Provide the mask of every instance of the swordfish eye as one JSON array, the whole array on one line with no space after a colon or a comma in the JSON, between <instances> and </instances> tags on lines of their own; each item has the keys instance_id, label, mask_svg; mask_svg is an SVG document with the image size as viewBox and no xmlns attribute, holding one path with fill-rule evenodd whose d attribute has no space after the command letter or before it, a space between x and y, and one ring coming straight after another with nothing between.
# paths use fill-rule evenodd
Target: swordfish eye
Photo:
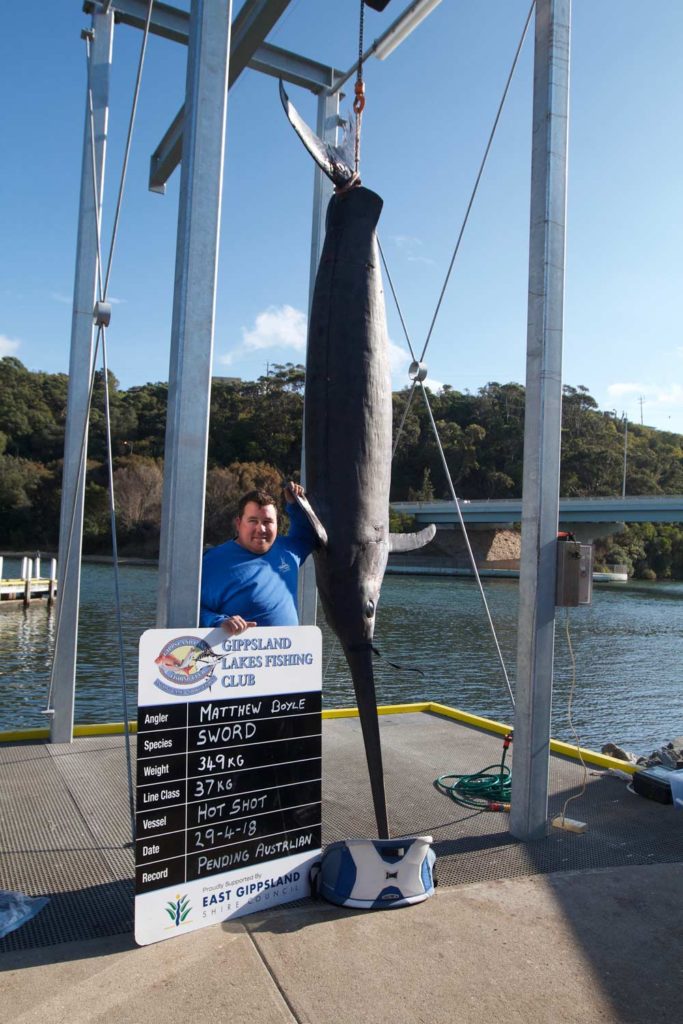
<instances>
[{"instance_id":1,"label":"swordfish eye","mask_svg":"<svg viewBox=\"0 0 683 1024\"><path fill-rule=\"evenodd\" d=\"M373 601L369 599L366 603L365 608L365 613L366 617L371 618L375 615L375 605Z\"/></svg>"}]
</instances>

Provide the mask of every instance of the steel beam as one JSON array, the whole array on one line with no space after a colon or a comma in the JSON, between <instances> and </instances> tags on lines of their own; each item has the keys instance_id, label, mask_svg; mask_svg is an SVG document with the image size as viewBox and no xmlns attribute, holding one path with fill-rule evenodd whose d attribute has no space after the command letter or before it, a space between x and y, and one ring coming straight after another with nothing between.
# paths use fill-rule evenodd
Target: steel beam
<instances>
[{"instance_id":1,"label":"steel beam","mask_svg":"<svg viewBox=\"0 0 683 1024\"><path fill-rule=\"evenodd\" d=\"M316 277L325 235L325 219L327 207L333 191L332 181L316 166L314 173L313 209L309 286L309 321ZM339 123L339 109L340 99L338 91L330 95L321 91L318 97L317 116L317 135L331 144L336 145ZM303 565L299 578L299 617L302 624L311 625L316 623L317 601L317 593L313 560L309 558ZM304 486L306 482L305 465L305 439L302 432L302 450L301 479Z\"/></svg>"},{"instance_id":2,"label":"steel beam","mask_svg":"<svg viewBox=\"0 0 683 1024\"><path fill-rule=\"evenodd\" d=\"M158 627L192 627L198 622L200 588L216 281L223 175L232 0L192 0L186 86L184 149L181 174L167 418L157 614Z\"/></svg>"},{"instance_id":3,"label":"steel beam","mask_svg":"<svg viewBox=\"0 0 683 1024\"><path fill-rule=\"evenodd\" d=\"M336 69L307 59L284 49L264 43L257 47L252 57L243 63L244 51L233 61L234 43L231 50L229 86L233 85L245 66L271 76L308 89L316 94L328 89L340 74ZM151 191L164 193L166 183L181 160L184 113L182 106L151 157L149 187Z\"/></svg>"},{"instance_id":4,"label":"steel beam","mask_svg":"<svg viewBox=\"0 0 683 1024\"><path fill-rule=\"evenodd\" d=\"M520 570L514 761L509 831L517 838L526 841L541 837L547 832L549 752L554 645L556 558L559 499L562 379L562 360L570 29L571 0L536 0L527 355L521 555Z\"/></svg>"},{"instance_id":5,"label":"steel beam","mask_svg":"<svg viewBox=\"0 0 683 1024\"><path fill-rule=\"evenodd\" d=\"M176 42L187 44L189 25L189 12L158 2L154 2L149 29L150 33ZM109 11L113 12L115 22L144 30L149 4L148 0L112 0L108 5ZM83 9L86 13L94 13L100 11L106 5L100 0L84 0Z\"/></svg>"},{"instance_id":6,"label":"steel beam","mask_svg":"<svg viewBox=\"0 0 683 1024\"><path fill-rule=\"evenodd\" d=\"M305 88L316 94L324 90L332 89L341 72L330 66L309 59L282 48L264 42L256 51L248 63L249 68L298 86Z\"/></svg>"},{"instance_id":7,"label":"steel beam","mask_svg":"<svg viewBox=\"0 0 683 1024\"><path fill-rule=\"evenodd\" d=\"M98 230L101 214L109 109L109 88L113 46L114 16L110 14L94 14L92 21L94 36L91 43L88 71L94 118L94 133L92 133L87 92L82 161L71 339L58 555L59 579L56 632L52 673L52 716L50 733L51 743L71 743L73 736L73 726L85 478L85 450L88 429L90 381L93 357L93 311L97 287ZM95 150L93 162L92 134Z\"/></svg>"},{"instance_id":8,"label":"steel beam","mask_svg":"<svg viewBox=\"0 0 683 1024\"><path fill-rule=\"evenodd\" d=\"M289 4L291 0L246 0L232 25L228 83L230 88L246 67L256 51ZM165 184L181 160L182 152L184 109L180 109L151 158L149 187L152 191L163 192Z\"/></svg>"}]
</instances>

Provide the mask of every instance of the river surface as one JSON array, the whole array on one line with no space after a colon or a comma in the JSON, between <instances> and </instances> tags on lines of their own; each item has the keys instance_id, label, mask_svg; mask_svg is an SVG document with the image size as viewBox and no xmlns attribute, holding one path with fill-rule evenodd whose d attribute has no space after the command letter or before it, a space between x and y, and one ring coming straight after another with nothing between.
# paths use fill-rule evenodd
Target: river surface
<instances>
[{"instance_id":1,"label":"river surface","mask_svg":"<svg viewBox=\"0 0 683 1024\"><path fill-rule=\"evenodd\" d=\"M573 722L583 745L597 750L609 740L642 755L683 733L683 583L635 583L595 586L592 606L569 610L568 625L576 663L576 691L573 703ZM384 579L375 639L382 656L376 660L378 701L383 704L433 700L512 724L512 705L476 582L470 578L391 576ZM88 564L83 565L75 720L79 723L122 720L122 690L111 566ZM44 726L49 720L40 712L46 707L54 640L54 615L43 607L0 609L0 730ZM125 661L130 717L136 710L137 641L141 632L155 625L157 568L125 565L120 570ZM514 691L517 623L518 581L486 578L484 587L506 668ZM572 675L565 609L557 610L552 734L558 739L573 739L566 715ZM324 704L329 708L355 704L349 673L340 648L322 620L324 649ZM5 558L5 577L19 571L19 564ZM402 671L388 664L388 660L406 667Z\"/></svg>"}]
</instances>

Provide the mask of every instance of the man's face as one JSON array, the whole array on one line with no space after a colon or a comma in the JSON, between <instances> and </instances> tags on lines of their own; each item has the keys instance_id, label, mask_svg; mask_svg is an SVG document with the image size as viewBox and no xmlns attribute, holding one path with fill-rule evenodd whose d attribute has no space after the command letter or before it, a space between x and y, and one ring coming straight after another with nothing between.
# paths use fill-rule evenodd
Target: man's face
<instances>
[{"instance_id":1,"label":"man's face","mask_svg":"<svg viewBox=\"0 0 683 1024\"><path fill-rule=\"evenodd\" d=\"M277 513L274 505L260 506L255 502L248 502L244 509L243 515L236 517L237 536L236 540L244 548L254 554L265 554L272 546L277 536Z\"/></svg>"}]
</instances>

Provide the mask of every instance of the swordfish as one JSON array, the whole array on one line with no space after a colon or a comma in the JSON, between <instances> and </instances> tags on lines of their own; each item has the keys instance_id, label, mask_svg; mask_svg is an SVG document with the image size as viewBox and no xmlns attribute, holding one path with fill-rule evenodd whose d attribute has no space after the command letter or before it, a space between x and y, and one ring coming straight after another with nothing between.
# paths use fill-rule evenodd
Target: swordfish
<instances>
[{"instance_id":1,"label":"swordfish","mask_svg":"<svg viewBox=\"0 0 683 1024\"><path fill-rule=\"evenodd\" d=\"M416 534L389 535L389 520L392 444L392 395L385 308L375 229L384 203L378 195L361 185L343 151L320 140L298 116L280 82L280 94L287 116L309 152L337 187L328 207L325 239L316 278L308 332L304 413L305 476L307 493L314 511L311 521L318 525L319 545L314 554L317 586L328 623L339 639L351 671L363 736L379 838L389 837L373 665L373 636L380 591L389 552L413 550L429 542L436 532L433 524Z\"/></svg>"}]
</instances>

